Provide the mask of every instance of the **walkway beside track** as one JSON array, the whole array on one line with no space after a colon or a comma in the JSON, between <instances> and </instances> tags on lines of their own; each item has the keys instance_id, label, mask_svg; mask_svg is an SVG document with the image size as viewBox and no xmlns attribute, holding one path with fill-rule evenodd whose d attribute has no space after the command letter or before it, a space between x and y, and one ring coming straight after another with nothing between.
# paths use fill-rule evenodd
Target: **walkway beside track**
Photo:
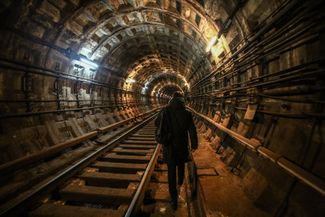
<instances>
[{"instance_id":1,"label":"walkway beside track","mask_svg":"<svg viewBox=\"0 0 325 217\"><path fill-rule=\"evenodd\" d=\"M200 203L203 204L203 211L207 217L269 217L269 215L257 208L249 198L245 195L241 178L233 174L221 160L220 155L216 154L214 149L212 149L208 141L204 138L202 134L199 134L199 148L193 154L195 163L196 163L198 175L198 184L200 189L201 197Z\"/></svg>"},{"instance_id":2,"label":"walkway beside track","mask_svg":"<svg viewBox=\"0 0 325 217\"><path fill-rule=\"evenodd\" d=\"M241 178L233 174L221 160L220 155L216 154L214 149L210 146L210 142L205 139L203 135L199 133L199 148L192 154L197 167L199 194L196 200L190 196L188 181L189 182L188 170L186 173L186 180L180 191L179 197L178 208L175 212L168 202L170 199L168 191L167 172L167 165L159 163L156 168L151 179L152 180L149 187L152 199L155 201L143 206L146 216L155 217L200 217L200 215L210 217L270 217L267 213L257 208L252 201L245 194ZM200 203L202 210L197 207L197 203Z\"/></svg>"}]
</instances>

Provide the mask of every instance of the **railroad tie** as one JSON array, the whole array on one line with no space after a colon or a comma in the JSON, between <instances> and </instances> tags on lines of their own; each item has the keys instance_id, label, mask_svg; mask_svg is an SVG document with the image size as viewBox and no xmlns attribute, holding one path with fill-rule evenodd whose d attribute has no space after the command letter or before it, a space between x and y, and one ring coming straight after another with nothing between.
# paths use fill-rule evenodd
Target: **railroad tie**
<instances>
[{"instance_id":1,"label":"railroad tie","mask_svg":"<svg viewBox=\"0 0 325 217\"><path fill-rule=\"evenodd\" d=\"M140 145L132 144L134 145L130 144L122 144L118 146L122 148L133 149L153 149L157 146L153 145Z\"/></svg>"},{"instance_id":2,"label":"railroad tie","mask_svg":"<svg viewBox=\"0 0 325 217\"><path fill-rule=\"evenodd\" d=\"M140 175L136 174L125 174L121 173L93 172L83 172L79 177L86 181L87 185L104 186L108 186L108 185L116 183L117 184L135 182L140 182Z\"/></svg>"},{"instance_id":3,"label":"railroad tie","mask_svg":"<svg viewBox=\"0 0 325 217\"><path fill-rule=\"evenodd\" d=\"M81 186L74 184L70 184L60 191L60 194L64 200L69 201L100 204L115 205L119 205L123 203L127 203L131 200L134 191L130 189L118 188L101 187L91 186Z\"/></svg>"},{"instance_id":4,"label":"railroad tie","mask_svg":"<svg viewBox=\"0 0 325 217\"><path fill-rule=\"evenodd\" d=\"M100 162L100 161L93 164L92 167L98 168L100 172L123 172L134 173L138 171L143 171L146 169L146 165L145 164L127 163L123 163L105 162Z\"/></svg>"},{"instance_id":5,"label":"railroad tie","mask_svg":"<svg viewBox=\"0 0 325 217\"><path fill-rule=\"evenodd\" d=\"M155 142L155 140L153 136L151 137L136 136L132 136L127 139L133 141L135 140L138 141L150 141Z\"/></svg>"},{"instance_id":6,"label":"railroad tie","mask_svg":"<svg viewBox=\"0 0 325 217\"><path fill-rule=\"evenodd\" d=\"M128 140L125 140L121 143L126 144L148 144L152 145L157 144L157 142L153 140L148 141L144 141L132 140L126 139Z\"/></svg>"},{"instance_id":7,"label":"railroad tie","mask_svg":"<svg viewBox=\"0 0 325 217\"><path fill-rule=\"evenodd\" d=\"M146 150L140 149L141 150L137 149L130 149L118 147L118 148L113 149L113 153L114 152L118 154L122 154L135 155L143 155L152 154L154 150L152 149L144 149Z\"/></svg>"},{"instance_id":8,"label":"railroad tie","mask_svg":"<svg viewBox=\"0 0 325 217\"><path fill-rule=\"evenodd\" d=\"M116 210L104 208L100 209L93 208L87 207L74 206L66 205L53 204L47 203L49 204L44 204L39 207L35 210L31 212L30 212L28 216L33 217L71 217L75 216L90 217L121 217L125 211L125 209L120 209Z\"/></svg>"},{"instance_id":9,"label":"railroad tie","mask_svg":"<svg viewBox=\"0 0 325 217\"><path fill-rule=\"evenodd\" d=\"M136 163L146 163L150 160L150 156L146 156L128 155L119 155L115 153L111 153L104 155L101 159L102 161L119 162Z\"/></svg>"}]
</instances>

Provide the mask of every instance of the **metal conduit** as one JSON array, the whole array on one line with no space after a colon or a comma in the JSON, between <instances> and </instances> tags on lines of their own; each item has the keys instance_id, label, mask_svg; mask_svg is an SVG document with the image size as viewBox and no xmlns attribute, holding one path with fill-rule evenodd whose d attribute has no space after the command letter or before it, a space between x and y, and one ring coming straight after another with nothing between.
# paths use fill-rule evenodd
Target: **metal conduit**
<instances>
[{"instance_id":1,"label":"metal conduit","mask_svg":"<svg viewBox=\"0 0 325 217\"><path fill-rule=\"evenodd\" d=\"M225 88L221 90L216 90L205 93L206 94L214 94L226 91L242 90L261 86L271 85L287 81L291 81L292 79L301 78L301 74L307 77L310 76L318 76L316 75L321 74L325 71L323 70L316 70L311 67L314 64L320 63L320 62L324 61L324 57L316 60L304 64L299 66L297 66L271 74L260 76L255 78L250 81L240 82L242 83L236 83L236 85L243 85L239 87L229 88ZM262 82L256 82L260 79L264 79L267 78L271 79L273 77L280 75L280 74L284 77L280 78L279 78ZM227 76L226 75L216 80L218 81L223 78Z\"/></svg>"},{"instance_id":2,"label":"metal conduit","mask_svg":"<svg viewBox=\"0 0 325 217\"><path fill-rule=\"evenodd\" d=\"M88 110L106 108L116 108L120 106L127 106L126 104L124 105L119 104L121 103L116 103L112 105L95 106L89 107L74 108L72 109L54 110L45 111L35 112L31 112L8 114L0 115L0 119L13 118L30 116L34 116L38 115L49 114L61 113L68 112L79 111ZM138 105L140 104L135 104Z\"/></svg>"},{"instance_id":3,"label":"metal conduit","mask_svg":"<svg viewBox=\"0 0 325 217\"><path fill-rule=\"evenodd\" d=\"M44 76L52 77L55 78L66 79L74 81L77 81L89 84L105 87L116 90L131 93L136 93L132 91L126 91L120 88L118 88L111 86L106 83L91 79L67 73L61 71L57 71L50 69L42 67L36 66L18 61L6 59L7 58L0 58L0 67L5 69L9 69L16 70L23 73L29 72L27 73L38 74ZM115 76L113 77L118 80L123 80L123 78Z\"/></svg>"},{"instance_id":4,"label":"metal conduit","mask_svg":"<svg viewBox=\"0 0 325 217\"><path fill-rule=\"evenodd\" d=\"M293 9L301 0L298 0L290 2L284 10L279 12L270 22L261 29L253 36L247 40L247 43L234 53L217 68L201 79L196 83L191 87L193 88L195 87L204 81L209 78L214 74L221 68L231 61L233 59L237 57L239 53L240 53L250 48L254 42L270 28L279 20L284 16L285 16L287 12Z\"/></svg>"},{"instance_id":5,"label":"metal conduit","mask_svg":"<svg viewBox=\"0 0 325 217\"><path fill-rule=\"evenodd\" d=\"M260 154L260 155L274 163L281 168L286 172L292 176L298 179L321 194L321 195L325 196L325 181L308 171L307 171L298 165L290 161L283 156L268 149L262 146L262 144L256 141L251 140L215 122L210 118L200 113L189 107L188 107L193 113L203 119L203 120L216 127L220 130L226 133L236 140L240 144L248 148L254 152Z\"/></svg>"}]
</instances>

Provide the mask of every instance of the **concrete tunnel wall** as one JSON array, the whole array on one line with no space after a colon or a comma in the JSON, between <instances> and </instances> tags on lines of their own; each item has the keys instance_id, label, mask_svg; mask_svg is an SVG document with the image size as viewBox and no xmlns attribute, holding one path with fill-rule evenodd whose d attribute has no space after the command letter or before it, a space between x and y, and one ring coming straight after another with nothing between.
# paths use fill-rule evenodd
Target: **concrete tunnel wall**
<instances>
[{"instance_id":1,"label":"concrete tunnel wall","mask_svg":"<svg viewBox=\"0 0 325 217\"><path fill-rule=\"evenodd\" d=\"M44 150L50 147L116 122L131 118L164 104L175 90L181 90L186 93L190 107L232 131L241 135L284 157L324 181L325 176L324 123L324 80L322 75L324 67L324 1L251 0L243 1L206 0L198 1L185 0L181 1L172 0L90 1L75 0L15 1L5 0L0 3L1 30L0 39L0 150L0 163L4 164ZM246 194L258 207L274 216L320 216L324 208L324 196L290 175L275 164L243 146L232 137L197 117L197 126L218 153L222 154L223 161L241 177ZM89 142L79 147L76 153L61 158L62 165L96 147ZM21 181L29 175L53 171L58 165L50 165L19 174L17 179ZM11 192L7 189L1 189L3 197ZM91 62L83 65L81 58Z\"/></svg>"}]
</instances>

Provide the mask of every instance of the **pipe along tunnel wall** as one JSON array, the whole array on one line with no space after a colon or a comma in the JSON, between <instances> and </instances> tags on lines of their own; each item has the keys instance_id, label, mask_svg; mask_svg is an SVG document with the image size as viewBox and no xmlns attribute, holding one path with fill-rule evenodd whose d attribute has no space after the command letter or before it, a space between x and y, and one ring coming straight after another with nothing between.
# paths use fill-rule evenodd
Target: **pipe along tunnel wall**
<instances>
[{"instance_id":1,"label":"pipe along tunnel wall","mask_svg":"<svg viewBox=\"0 0 325 217\"><path fill-rule=\"evenodd\" d=\"M33 166L16 163L53 149L59 144L78 143L78 139L99 136L101 128L111 132L115 123L131 124L134 118L167 103L172 93L177 90L185 93L188 106L196 111L197 127L228 167L241 178L244 191L257 207L273 216L323 216L325 204L324 199L325 160L324 139L324 39L324 1L282 0L181 0L139 0L119 1L115 0L95 1L72 0L16 1L7 0L0 3L0 168L15 168L10 175L10 169L0 169L5 175L1 183L11 178L20 182L41 170L50 171L51 167L39 169L33 160ZM76 158L94 147L91 142L81 145L77 144L79 150ZM2 202L8 195L13 195L14 185L0 189Z\"/></svg>"}]
</instances>

